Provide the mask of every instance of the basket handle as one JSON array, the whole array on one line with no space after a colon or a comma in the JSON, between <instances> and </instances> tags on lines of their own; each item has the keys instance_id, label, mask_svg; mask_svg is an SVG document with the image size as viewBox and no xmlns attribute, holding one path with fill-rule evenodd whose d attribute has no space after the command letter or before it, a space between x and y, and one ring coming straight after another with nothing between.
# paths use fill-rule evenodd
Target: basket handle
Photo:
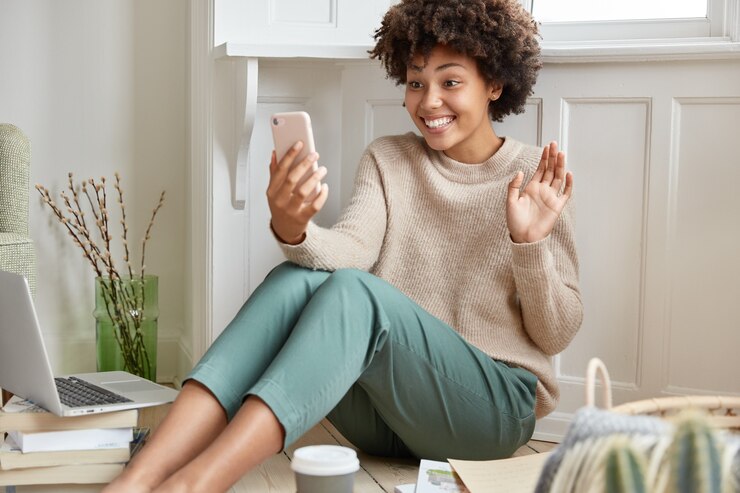
<instances>
[{"instance_id":1,"label":"basket handle","mask_svg":"<svg viewBox=\"0 0 740 493\"><path fill-rule=\"evenodd\" d=\"M603 401L605 409L610 409L612 406L612 396L611 383L607 368L603 361L595 357L589 361L586 374L585 390L585 394L586 405L591 407L595 406L595 396L596 374L598 372L601 378L603 386Z\"/></svg>"}]
</instances>

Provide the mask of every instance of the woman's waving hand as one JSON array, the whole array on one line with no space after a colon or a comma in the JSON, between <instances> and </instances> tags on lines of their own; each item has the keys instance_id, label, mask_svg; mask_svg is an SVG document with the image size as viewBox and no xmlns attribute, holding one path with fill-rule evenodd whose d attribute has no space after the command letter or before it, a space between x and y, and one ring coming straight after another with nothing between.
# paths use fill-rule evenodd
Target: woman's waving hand
<instances>
[{"instance_id":1,"label":"woman's waving hand","mask_svg":"<svg viewBox=\"0 0 740 493\"><path fill-rule=\"evenodd\" d=\"M509 185L507 199L507 224L512 240L516 243L532 243L546 238L550 233L572 193L573 183L573 174L565 171L565 154L558 151L557 142L551 142L543 151L539 166L532 178L522 190L524 175L520 170Z\"/></svg>"}]
</instances>

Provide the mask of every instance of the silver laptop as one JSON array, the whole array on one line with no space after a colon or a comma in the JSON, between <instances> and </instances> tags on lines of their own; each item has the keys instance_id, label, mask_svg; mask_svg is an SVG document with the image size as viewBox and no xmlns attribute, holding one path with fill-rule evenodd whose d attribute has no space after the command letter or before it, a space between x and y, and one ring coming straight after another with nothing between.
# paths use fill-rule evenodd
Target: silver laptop
<instances>
[{"instance_id":1,"label":"silver laptop","mask_svg":"<svg viewBox=\"0 0 740 493\"><path fill-rule=\"evenodd\" d=\"M172 402L177 395L177 391L125 372L117 371L80 374L54 378L28 285L25 277L0 270L0 387L33 402L57 415L70 416L145 407ZM87 388L82 394L70 397L68 391L62 390L61 396L57 384L63 387L69 386ZM89 395L90 401L84 401Z\"/></svg>"}]
</instances>

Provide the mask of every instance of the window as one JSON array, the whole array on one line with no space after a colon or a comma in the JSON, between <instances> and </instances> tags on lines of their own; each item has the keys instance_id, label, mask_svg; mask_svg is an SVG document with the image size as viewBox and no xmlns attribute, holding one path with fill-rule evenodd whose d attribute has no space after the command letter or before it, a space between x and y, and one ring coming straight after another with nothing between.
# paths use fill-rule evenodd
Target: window
<instances>
[{"instance_id":1,"label":"window","mask_svg":"<svg viewBox=\"0 0 740 493\"><path fill-rule=\"evenodd\" d=\"M713 40L736 41L738 27L737 10L740 6L740 0L530 0L521 0L523 4L541 24L541 32L545 43L618 40L664 40L668 39L693 40Z\"/></svg>"},{"instance_id":2,"label":"window","mask_svg":"<svg viewBox=\"0 0 740 493\"><path fill-rule=\"evenodd\" d=\"M541 22L605 21L661 19L707 18L707 0L621 0L617 2L613 0L533 0L531 13Z\"/></svg>"}]
</instances>

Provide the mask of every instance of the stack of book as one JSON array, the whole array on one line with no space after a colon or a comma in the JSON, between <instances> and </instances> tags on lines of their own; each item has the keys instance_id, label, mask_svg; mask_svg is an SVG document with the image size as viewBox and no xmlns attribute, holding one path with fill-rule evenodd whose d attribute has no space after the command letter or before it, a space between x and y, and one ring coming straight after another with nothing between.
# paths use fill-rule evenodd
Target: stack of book
<instances>
[{"instance_id":1,"label":"stack of book","mask_svg":"<svg viewBox=\"0 0 740 493\"><path fill-rule=\"evenodd\" d=\"M0 447L0 486L52 484L86 484L107 483L119 474L135 449L145 440L148 430L137 428L138 410L133 410L68 417L58 417L18 397L13 397L0 411L0 437L4 438Z\"/></svg>"}]
</instances>

